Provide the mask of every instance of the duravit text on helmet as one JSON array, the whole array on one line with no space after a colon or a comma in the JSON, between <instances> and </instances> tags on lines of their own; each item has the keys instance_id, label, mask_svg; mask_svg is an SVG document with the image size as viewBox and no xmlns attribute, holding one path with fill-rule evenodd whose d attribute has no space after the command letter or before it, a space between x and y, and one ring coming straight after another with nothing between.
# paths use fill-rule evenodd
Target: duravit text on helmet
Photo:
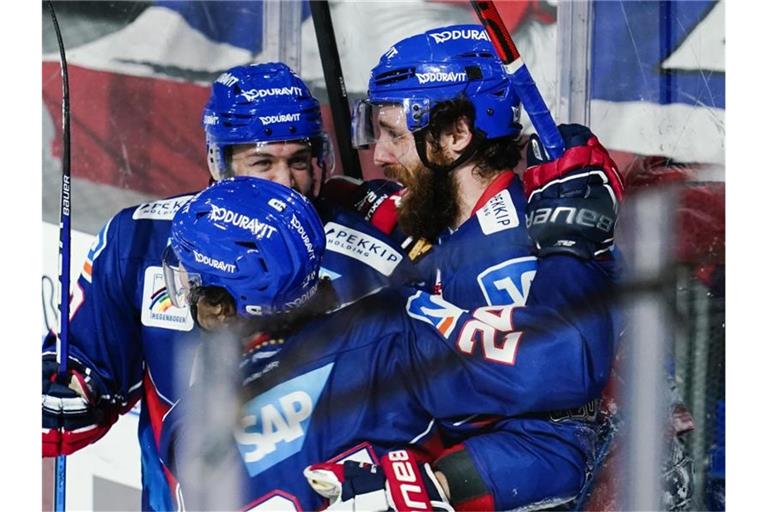
<instances>
[{"instance_id":1,"label":"duravit text on helmet","mask_svg":"<svg viewBox=\"0 0 768 512\"><path fill-rule=\"evenodd\" d=\"M229 273L235 273L235 264L229 263L212 258L197 251L193 249L194 258L197 263L201 263L207 266Z\"/></svg>"},{"instance_id":2,"label":"duravit text on helmet","mask_svg":"<svg viewBox=\"0 0 768 512\"><path fill-rule=\"evenodd\" d=\"M463 29L461 30L450 30L434 33L430 33L429 36L433 38L436 43L443 43L447 41L458 39L484 40L488 41L489 39L485 31L481 29Z\"/></svg>"},{"instance_id":3,"label":"duravit text on helmet","mask_svg":"<svg viewBox=\"0 0 768 512\"><path fill-rule=\"evenodd\" d=\"M261 123L265 125L270 124L282 122L296 122L300 120L300 113L294 113L292 114L285 114L266 116L259 116Z\"/></svg>"},{"instance_id":4,"label":"duravit text on helmet","mask_svg":"<svg viewBox=\"0 0 768 512\"><path fill-rule=\"evenodd\" d=\"M308 236L304 227L296 216L297 215L293 214L290 223L291 227L295 229L299 234L306 249L309 257L313 260L315 259L315 255L314 248Z\"/></svg>"},{"instance_id":5,"label":"duravit text on helmet","mask_svg":"<svg viewBox=\"0 0 768 512\"><path fill-rule=\"evenodd\" d=\"M263 89L251 89L247 91L242 91L242 95L249 101L253 101L258 98L262 98L270 96L293 96L302 97L304 96L303 91L300 87L296 86L286 87Z\"/></svg>"},{"instance_id":6,"label":"duravit text on helmet","mask_svg":"<svg viewBox=\"0 0 768 512\"><path fill-rule=\"evenodd\" d=\"M276 231L276 228L259 220L240 213L234 212L225 208L211 205L212 209L210 216L212 221L218 221L230 224L237 227L248 230L255 235L257 239L268 238Z\"/></svg>"},{"instance_id":7,"label":"duravit text on helmet","mask_svg":"<svg viewBox=\"0 0 768 512\"><path fill-rule=\"evenodd\" d=\"M466 81L466 72L428 72L426 73L416 73L416 77L420 84L435 82L457 82Z\"/></svg>"}]
</instances>

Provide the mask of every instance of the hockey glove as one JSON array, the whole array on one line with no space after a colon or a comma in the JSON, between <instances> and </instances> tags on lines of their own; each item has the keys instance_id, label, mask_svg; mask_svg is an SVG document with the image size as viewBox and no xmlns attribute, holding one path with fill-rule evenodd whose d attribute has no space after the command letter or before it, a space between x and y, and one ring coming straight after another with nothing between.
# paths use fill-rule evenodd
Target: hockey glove
<instances>
[{"instance_id":1,"label":"hockey glove","mask_svg":"<svg viewBox=\"0 0 768 512\"><path fill-rule=\"evenodd\" d=\"M55 354L44 354L42 360L42 435L43 457L51 457L70 454L101 438L118 418L118 411L114 406L105 404L94 390L100 388L91 377L91 370L71 358L68 365L68 380L65 384L59 381L57 373L58 367Z\"/></svg>"},{"instance_id":2,"label":"hockey glove","mask_svg":"<svg viewBox=\"0 0 768 512\"><path fill-rule=\"evenodd\" d=\"M403 187L397 183L382 179L363 181L344 176L336 176L329 179L324 183L320 198L333 204L358 213L380 231L386 234L390 234L397 224L397 204Z\"/></svg>"},{"instance_id":3,"label":"hockey glove","mask_svg":"<svg viewBox=\"0 0 768 512\"><path fill-rule=\"evenodd\" d=\"M526 218L529 235L537 247L540 257L560 253L568 254L586 259L596 257L609 251L613 244L615 225L623 192L622 178L607 151L587 127L571 124L558 126L565 142L566 150L562 157L552 161L544 161L543 147L537 135L532 135L528 147L528 167L523 176L525 192L528 199Z\"/></svg>"},{"instance_id":4,"label":"hockey glove","mask_svg":"<svg viewBox=\"0 0 768 512\"><path fill-rule=\"evenodd\" d=\"M414 510L433 511L454 511L428 463L417 463L413 454L406 450L397 450L389 453L383 458L379 466L361 462L349 461L342 463L324 463L311 465L304 470L304 474L312 488L330 501L330 506L338 510L354 507L354 509L409 511ZM350 506L344 506L353 501Z\"/></svg>"}]
</instances>

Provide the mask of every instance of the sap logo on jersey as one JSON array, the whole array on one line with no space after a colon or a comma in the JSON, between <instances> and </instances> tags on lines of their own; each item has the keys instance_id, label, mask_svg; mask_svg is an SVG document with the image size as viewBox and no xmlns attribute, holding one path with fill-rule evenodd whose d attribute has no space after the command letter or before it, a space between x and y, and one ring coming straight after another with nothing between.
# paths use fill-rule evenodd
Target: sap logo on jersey
<instances>
[{"instance_id":1,"label":"sap logo on jersey","mask_svg":"<svg viewBox=\"0 0 768 512\"><path fill-rule=\"evenodd\" d=\"M266 116L259 116L261 123L265 125L269 124L285 122L296 122L300 120L300 113L295 113L293 114L285 114Z\"/></svg>"},{"instance_id":2,"label":"sap logo on jersey","mask_svg":"<svg viewBox=\"0 0 768 512\"><path fill-rule=\"evenodd\" d=\"M494 196L476 213L482 232L486 235L493 234L508 229L512 229L520 225L519 218L510 194L508 190L503 190Z\"/></svg>"},{"instance_id":3,"label":"sap logo on jersey","mask_svg":"<svg viewBox=\"0 0 768 512\"><path fill-rule=\"evenodd\" d=\"M489 40L488 36L484 30L472 29L465 29L463 30L452 30L429 34L434 40L438 44L448 41L458 39L484 40L487 41Z\"/></svg>"},{"instance_id":4,"label":"sap logo on jersey","mask_svg":"<svg viewBox=\"0 0 768 512\"><path fill-rule=\"evenodd\" d=\"M141 316L141 321L144 326L162 328L181 331L190 331L195 326L189 308L179 308L173 305L166 289L162 266L150 266L145 269Z\"/></svg>"},{"instance_id":5,"label":"sap logo on jersey","mask_svg":"<svg viewBox=\"0 0 768 512\"><path fill-rule=\"evenodd\" d=\"M428 72L426 73L416 73L417 81L421 84L436 82L453 82L466 81L466 72Z\"/></svg>"},{"instance_id":6,"label":"sap logo on jersey","mask_svg":"<svg viewBox=\"0 0 768 512\"><path fill-rule=\"evenodd\" d=\"M144 203L137 206L132 215L132 220L139 220L143 219L152 220L166 220L171 221L179 208L188 202L192 195L186 195L177 197L148 203Z\"/></svg>"},{"instance_id":7,"label":"sap logo on jersey","mask_svg":"<svg viewBox=\"0 0 768 512\"><path fill-rule=\"evenodd\" d=\"M230 224L247 230L254 234L258 239L265 238L270 238L272 234L276 231L276 228L268 224L262 222L257 219L248 217L248 216L211 204L212 211L210 215L211 221L218 221Z\"/></svg>"},{"instance_id":8,"label":"sap logo on jersey","mask_svg":"<svg viewBox=\"0 0 768 512\"><path fill-rule=\"evenodd\" d=\"M447 301L440 295L431 295L423 291L419 291L408 298L406 309L408 315L432 325L447 339L455 327L461 314L466 311Z\"/></svg>"},{"instance_id":9,"label":"sap logo on jersey","mask_svg":"<svg viewBox=\"0 0 768 512\"><path fill-rule=\"evenodd\" d=\"M389 245L374 237L362 232L334 222L329 222L325 225L326 245L327 250L341 254L358 260L373 268L385 276L390 276L402 259L402 255Z\"/></svg>"},{"instance_id":10,"label":"sap logo on jersey","mask_svg":"<svg viewBox=\"0 0 768 512\"><path fill-rule=\"evenodd\" d=\"M243 406L240 429L234 435L243 460L251 477L257 475L301 450L311 425L312 413L319 397L325 386L332 370L333 362L327 365L287 381L254 398Z\"/></svg>"}]
</instances>

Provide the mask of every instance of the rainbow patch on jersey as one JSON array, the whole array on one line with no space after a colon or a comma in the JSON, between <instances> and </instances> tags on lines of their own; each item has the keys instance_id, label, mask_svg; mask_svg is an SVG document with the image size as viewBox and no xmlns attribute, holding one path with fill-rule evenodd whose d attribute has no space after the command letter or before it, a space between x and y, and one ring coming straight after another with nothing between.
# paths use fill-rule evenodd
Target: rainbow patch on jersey
<instances>
[{"instance_id":1,"label":"rainbow patch on jersey","mask_svg":"<svg viewBox=\"0 0 768 512\"><path fill-rule=\"evenodd\" d=\"M180 308L173 306L165 285L162 267L158 266L150 266L145 269L141 314L142 325L149 327L155 327L181 331L190 331L195 326L189 308Z\"/></svg>"},{"instance_id":2,"label":"rainbow patch on jersey","mask_svg":"<svg viewBox=\"0 0 768 512\"><path fill-rule=\"evenodd\" d=\"M433 295L420 291L409 297L406 307L407 314L413 318L423 321L430 324L442 334L445 338L449 337L456 326L461 315L467 311L447 301L440 295Z\"/></svg>"},{"instance_id":3,"label":"rainbow patch on jersey","mask_svg":"<svg viewBox=\"0 0 768 512\"><path fill-rule=\"evenodd\" d=\"M150 306L150 310L159 312L163 313L167 311L173 306L169 295L165 286L159 290L155 292L151 298Z\"/></svg>"},{"instance_id":4,"label":"rainbow patch on jersey","mask_svg":"<svg viewBox=\"0 0 768 512\"><path fill-rule=\"evenodd\" d=\"M93 264L96 259L106 247L107 243L107 235L112 219L110 219L101 229L97 235L97 237L92 244L86 257L81 274L84 279L90 283L92 282L92 270Z\"/></svg>"}]
</instances>

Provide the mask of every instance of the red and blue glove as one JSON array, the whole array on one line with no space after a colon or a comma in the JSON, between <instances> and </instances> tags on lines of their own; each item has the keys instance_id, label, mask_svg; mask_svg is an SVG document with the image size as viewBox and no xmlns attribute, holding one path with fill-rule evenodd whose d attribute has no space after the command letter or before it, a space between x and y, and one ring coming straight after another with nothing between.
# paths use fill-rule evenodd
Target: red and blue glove
<instances>
[{"instance_id":1,"label":"red and blue glove","mask_svg":"<svg viewBox=\"0 0 768 512\"><path fill-rule=\"evenodd\" d=\"M55 354L49 353L42 356L42 457L51 457L70 454L94 442L104 436L111 426L118 419L119 411L115 406L103 399L101 394L95 391L101 388L90 370L74 359L69 358L67 382L60 382L57 372L58 368Z\"/></svg>"},{"instance_id":2,"label":"red and blue glove","mask_svg":"<svg viewBox=\"0 0 768 512\"><path fill-rule=\"evenodd\" d=\"M330 508L345 509L344 503L354 499L354 509L408 511L454 511L428 463L418 463L412 453L407 450L395 450L384 456L379 466L361 462L347 461L343 463L324 463L311 465L304 470L304 474L312 488L322 496L329 499Z\"/></svg>"},{"instance_id":3,"label":"red and blue glove","mask_svg":"<svg viewBox=\"0 0 768 512\"><path fill-rule=\"evenodd\" d=\"M380 231L390 235L397 225L397 206L403 189L402 185L389 180L379 179L364 181L345 176L335 176L328 179L323 185L320 196L320 200L328 201L333 204L355 212L359 214Z\"/></svg>"},{"instance_id":4,"label":"red and blue glove","mask_svg":"<svg viewBox=\"0 0 768 512\"><path fill-rule=\"evenodd\" d=\"M624 188L621 175L607 151L587 127L575 124L559 125L565 144L566 151L560 158L550 161L545 160L543 147L537 135L532 135L528 147L528 167L523 176L524 190L528 199L526 218L529 235L536 245L540 258L552 254L567 254L585 259L599 257L610 250L614 241L614 231Z\"/></svg>"}]
</instances>

